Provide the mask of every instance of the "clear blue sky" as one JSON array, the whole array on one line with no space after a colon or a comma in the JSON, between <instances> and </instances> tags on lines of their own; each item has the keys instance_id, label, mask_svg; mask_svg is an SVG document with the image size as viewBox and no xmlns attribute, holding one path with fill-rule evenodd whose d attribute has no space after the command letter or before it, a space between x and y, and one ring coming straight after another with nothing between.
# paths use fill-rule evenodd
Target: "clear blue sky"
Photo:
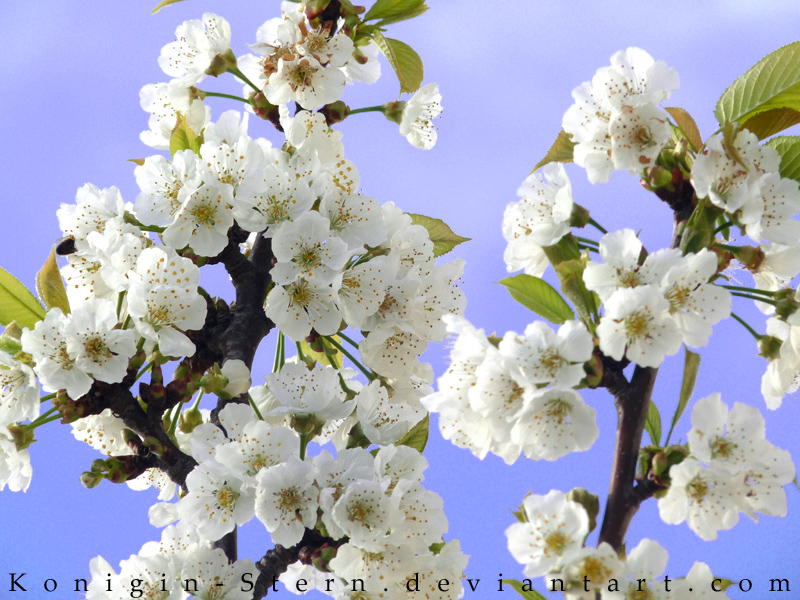
<instances>
[{"instance_id":1,"label":"clear blue sky","mask_svg":"<svg viewBox=\"0 0 800 600\"><path fill-rule=\"evenodd\" d=\"M453 252L467 261L462 285L468 296L467 318L488 332L522 331L531 317L494 283L505 276L501 222L504 205L514 200L517 187L556 137L573 88L590 78L618 50L637 45L679 70L682 89L667 102L691 111L705 136L715 129L712 108L724 88L766 53L797 39L800 21L795 2L748 0L668 3L510 0L502 2L428 0L431 10L420 19L393 27L389 34L412 45L425 61L426 82L438 82L443 96L438 145L429 153L413 149L382 116L370 112L341 123L347 156L358 165L364 193L414 212L444 218L456 232L473 239ZM6 2L0 29L6 50L0 68L4 91L0 96L0 191L0 264L29 285L59 233L55 212L61 203L74 203L75 190L85 183L118 187L130 202L137 194L131 159L154 153L137 138L148 119L138 106L138 90L146 83L166 80L155 62L162 45L172 40L177 23L213 10L231 21L234 52L243 54L261 22L278 14L278 2L188 0L150 17L151 0L109 2L105 0ZM77 480L97 454L74 440L66 427L53 424L40 430L32 450L34 477L27 494L0 493L0 590L7 590L7 572L28 572L29 593L21 598L73 598L69 583L76 577L88 577L88 560L100 553L114 565L160 534L148 524L147 511L156 496L107 483L86 491ZM591 450L551 463L520 462L510 469L493 456L481 462L432 433L426 485L443 496L451 534L472 557L467 574L495 587L496 576L522 578L521 569L506 551L503 531L512 521L510 511L529 490L538 493L581 486L604 497L608 483L615 418L611 397L600 393L585 396L598 412L601 437ZM792 550L800 534L800 494L790 486L788 519L763 518L758 526L746 519L711 543L702 542L684 525L668 526L659 521L655 500L644 505L629 533L629 548L643 537L655 538L671 552L667 573L672 578L685 575L694 560L706 561L719 576L753 579L753 592L731 597L762 598L770 577L789 577L793 591L800 590L800 568ZM768 439L800 458L800 404L788 397L779 412L767 413L758 389L765 364L747 333L732 321L718 326L703 356L696 398L718 391L730 406L737 400L755 405L766 413ZM609 229L632 227L651 251L667 244L671 233L670 212L626 173L616 172L607 185L589 186L582 171L569 167L575 198ZM350 87L344 99L354 108L394 100L398 85L386 65L379 85ZM667 419L678 397L680 357L663 366L654 397ZM243 555L257 560L269 546L258 523L243 535ZM743 302L735 308L763 332L763 318ZM442 351L434 347L427 355L438 375L446 368ZM239 93L238 83L206 81L207 89ZM59 595L41 593L41 582L50 576L59 582ZM277 138L267 125L252 121L251 134ZM683 439L690 426L687 415L675 431ZM229 104L211 103L215 119ZM217 293L230 299L230 290L220 287ZM265 364L269 351L265 348L258 358Z\"/></svg>"}]
</instances>

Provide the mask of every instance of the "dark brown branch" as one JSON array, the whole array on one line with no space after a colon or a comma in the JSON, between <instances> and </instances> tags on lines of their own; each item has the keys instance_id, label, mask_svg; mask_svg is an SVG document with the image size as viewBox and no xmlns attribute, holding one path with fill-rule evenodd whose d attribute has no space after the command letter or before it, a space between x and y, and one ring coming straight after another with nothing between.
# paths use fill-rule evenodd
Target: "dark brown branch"
<instances>
[{"instance_id":1,"label":"dark brown branch","mask_svg":"<svg viewBox=\"0 0 800 600\"><path fill-rule=\"evenodd\" d=\"M633 484L636 472L638 455L652 393L658 371L659 369L637 366L629 385L621 387L615 395L615 403L618 415L618 427L612 472L607 503L598 543L607 542L617 551L621 549L630 523L642 500L634 491Z\"/></svg>"}]
</instances>

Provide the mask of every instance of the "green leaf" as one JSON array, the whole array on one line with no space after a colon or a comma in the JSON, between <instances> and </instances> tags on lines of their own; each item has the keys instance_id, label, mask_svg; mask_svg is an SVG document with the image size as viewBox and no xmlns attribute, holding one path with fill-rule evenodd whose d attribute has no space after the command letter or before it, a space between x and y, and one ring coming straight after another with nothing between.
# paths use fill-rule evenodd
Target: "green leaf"
<instances>
[{"instance_id":1,"label":"green leaf","mask_svg":"<svg viewBox=\"0 0 800 600\"><path fill-rule=\"evenodd\" d=\"M764 139L800 123L800 112L787 108L779 108L766 111L758 114L744 122L742 128L750 131L757 136L760 141Z\"/></svg>"},{"instance_id":2,"label":"green leaf","mask_svg":"<svg viewBox=\"0 0 800 600\"><path fill-rule=\"evenodd\" d=\"M0 325L6 326L14 321L21 327L33 328L36 323L44 318L46 312L33 295L23 284L4 269L0 268Z\"/></svg>"},{"instance_id":3,"label":"green leaf","mask_svg":"<svg viewBox=\"0 0 800 600\"><path fill-rule=\"evenodd\" d=\"M306 357L311 357L318 363L322 365L328 365L338 369L343 369L343 355L338 349L325 342L325 338L320 338L319 342L327 352L318 352L312 349L307 341L300 341L301 350ZM332 336L338 343L342 342L337 334Z\"/></svg>"},{"instance_id":4,"label":"green leaf","mask_svg":"<svg viewBox=\"0 0 800 600\"><path fill-rule=\"evenodd\" d=\"M384 37L380 32L375 31L372 36L376 44L387 59L398 77L401 93L412 93L418 90L424 77L424 70L422 61L418 54L409 46L401 41Z\"/></svg>"},{"instance_id":5,"label":"green leaf","mask_svg":"<svg viewBox=\"0 0 800 600\"><path fill-rule=\"evenodd\" d=\"M507 288L514 299L527 308L554 324L562 324L566 321L574 318L574 313L562 296L549 284L540 278L526 274L519 274L512 277L505 278L499 282Z\"/></svg>"},{"instance_id":6,"label":"green leaf","mask_svg":"<svg viewBox=\"0 0 800 600\"><path fill-rule=\"evenodd\" d=\"M411 429L397 444L411 447L422 453L426 447L429 435L430 418L428 414L422 420L413 427Z\"/></svg>"},{"instance_id":7,"label":"green leaf","mask_svg":"<svg viewBox=\"0 0 800 600\"><path fill-rule=\"evenodd\" d=\"M440 219L412 213L408 213L412 220L412 223L424 227L428 231L430 239L434 245L434 256L439 257L449 252L458 245L471 239L457 235L451 229L445 222Z\"/></svg>"},{"instance_id":8,"label":"green leaf","mask_svg":"<svg viewBox=\"0 0 800 600\"><path fill-rule=\"evenodd\" d=\"M182 1L184 0L162 0L151 12L151 14L155 14L168 5Z\"/></svg>"},{"instance_id":9,"label":"green leaf","mask_svg":"<svg viewBox=\"0 0 800 600\"><path fill-rule=\"evenodd\" d=\"M695 386L700 363L700 355L693 352L685 347L685 357L683 378L679 398L678 405L674 414L672 420L666 443L668 443L675 426L680 419L692 395Z\"/></svg>"},{"instance_id":10,"label":"green leaf","mask_svg":"<svg viewBox=\"0 0 800 600\"><path fill-rule=\"evenodd\" d=\"M377 0L375 4L371 7L363 17L363 21L376 20L384 19L406 15L410 13L422 14L428 8L425 4L425 0Z\"/></svg>"},{"instance_id":11,"label":"green leaf","mask_svg":"<svg viewBox=\"0 0 800 600\"><path fill-rule=\"evenodd\" d=\"M567 133L562 129L555 141L550 148L544 158L539 161L534 167L531 172L532 173L541 167L549 163L554 162L569 163L573 161L573 151L576 144L572 139L571 135Z\"/></svg>"},{"instance_id":12,"label":"green leaf","mask_svg":"<svg viewBox=\"0 0 800 600\"><path fill-rule=\"evenodd\" d=\"M800 111L800 42L793 42L771 53L758 62L726 89L718 101L715 111L715 115L719 123L736 122L743 123L757 114L775 109L786 108Z\"/></svg>"},{"instance_id":13,"label":"green leaf","mask_svg":"<svg viewBox=\"0 0 800 600\"><path fill-rule=\"evenodd\" d=\"M199 155L200 148L203 142L203 138L202 134L199 136L190 128L185 117L178 112L176 125L172 132L170 140L170 152L173 157L179 151L189 149Z\"/></svg>"},{"instance_id":14,"label":"green leaf","mask_svg":"<svg viewBox=\"0 0 800 600\"><path fill-rule=\"evenodd\" d=\"M660 439L662 431L661 419L659 411L656 405L651 399L648 410L648 412L645 423L645 428L654 446L660 446Z\"/></svg>"},{"instance_id":15,"label":"green leaf","mask_svg":"<svg viewBox=\"0 0 800 600\"><path fill-rule=\"evenodd\" d=\"M781 157L780 172L781 177L791 179L800 182L800 136L781 136L770 139L765 145L772 147L777 150Z\"/></svg>"},{"instance_id":16,"label":"green leaf","mask_svg":"<svg viewBox=\"0 0 800 600\"><path fill-rule=\"evenodd\" d=\"M695 121L687 111L679 107L665 107L665 109L670 115L687 140L693 151L697 152L703 146L702 137Z\"/></svg>"},{"instance_id":17,"label":"green leaf","mask_svg":"<svg viewBox=\"0 0 800 600\"><path fill-rule=\"evenodd\" d=\"M54 245L48 258L36 276L36 290L40 300L48 310L55 307L60 308L64 314L70 313L70 307L64 283L60 273L56 258L55 249Z\"/></svg>"},{"instance_id":18,"label":"green leaf","mask_svg":"<svg viewBox=\"0 0 800 600\"><path fill-rule=\"evenodd\" d=\"M542 594L532 589L525 590L526 585L517 580L511 579L502 579L502 582L511 586L526 600L548 600Z\"/></svg>"},{"instance_id":19,"label":"green leaf","mask_svg":"<svg viewBox=\"0 0 800 600\"><path fill-rule=\"evenodd\" d=\"M423 4L423 5L412 11L397 15L385 18L377 22L375 26L382 27L399 22L411 19L421 15L427 11L429 7Z\"/></svg>"}]
</instances>

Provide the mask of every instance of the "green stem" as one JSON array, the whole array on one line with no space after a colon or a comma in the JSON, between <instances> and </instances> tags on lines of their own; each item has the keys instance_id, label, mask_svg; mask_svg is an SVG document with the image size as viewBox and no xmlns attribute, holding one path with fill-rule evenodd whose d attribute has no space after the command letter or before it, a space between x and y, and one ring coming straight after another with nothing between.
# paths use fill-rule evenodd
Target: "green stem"
<instances>
[{"instance_id":1,"label":"green stem","mask_svg":"<svg viewBox=\"0 0 800 600\"><path fill-rule=\"evenodd\" d=\"M732 291L736 291L748 293L763 294L771 297L775 295L774 291L763 290L756 288L751 288L739 286L723 285L719 286Z\"/></svg>"},{"instance_id":2,"label":"green stem","mask_svg":"<svg viewBox=\"0 0 800 600\"><path fill-rule=\"evenodd\" d=\"M719 226L714 230L714 235L723 231L723 230L728 229L734 225L735 224L731 221L726 221L728 222L725 222Z\"/></svg>"},{"instance_id":3,"label":"green stem","mask_svg":"<svg viewBox=\"0 0 800 600\"><path fill-rule=\"evenodd\" d=\"M592 245L596 247L599 246L599 242L596 241L589 238L585 238L580 236L574 236L576 240L583 243L587 245Z\"/></svg>"},{"instance_id":4,"label":"green stem","mask_svg":"<svg viewBox=\"0 0 800 600\"><path fill-rule=\"evenodd\" d=\"M578 247L581 251L582 250L584 249L589 251L592 252L599 254L599 250L596 246L585 245L579 242Z\"/></svg>"},{"instance_id":5,"label":"green stem","mask_svg":"<svg viewBox=\"0 0 800 600\"><path fill-rule=\"evenodd\" d=\"M118 322L121 315L122 306L125 296L125 292L119 292L117 305L116 308L116 313Z\"/></svg>"},{"instance_id":6,"label":"green stem","mask_svg":"<svg viewBox=\"0 0 800 600\"><path fill-rule=\"evenodd\" d=\"M170 438L175 439L175 434L180 417L181 413L181 405L180 403L174 407L174 413L171 418L170 423L168 434Z\"/></svg>"},{"instance_id":7,"label":"green stem","mask_svg":"<svg viewBox=\"0 0 800 600\"><path fill-rule=\"evenodd\" d=\"M252 103L248 99L241 97L233 95L222 93L203 91L201 90L202 94L203 94L207 97L217 97L230 99L235 100L251 105Z\"/></svg>"},{"instance_id":8,"label":"green stem","mask_svg":"<svg viewBox=\"0 0 800 600\"><path fill-rule=\"evenodd\" d=\"M263 91L250 81L238 68L234 67L229 69L229 72L241 80L252 88L255 92L259 92Z\"/></svg>"},{"instance_id":9,"label":"green stem","mask_svg":"<svg viewBox=\"0 0 800 600\"><path fill-rule=\"evenodd\" d=\"M590 218L589 220L589 224L591 225L601 232L601 233L606 234L608 233L606 229L602 227L599 223L597 223L594 219Z\"/></svg>"},{"instance_id":10,"label":"green stem","mask_svg":"<svg viewBox=\"0 0 800 600\"><path fill-rule=\"evenodd\" d=\"M729 244L723 244L715 241L714 244L715 247L732 252L734 255L741 250L741 248L737 246L727 245Z\"/></svg>"},{"instance_id":11,"label":"green stem","mask_svg":"<svg viewBox=\"0 0 800 600\"><path fill-rule=\"evenodd\" d=\"M137 375L134 381L134 383L140 379L143 375L151 370L153 366L153 362L152 361L146 365L145 366Z\"/></svg>"},{"instance_id":12,"label":"green stem","mask_svg":"<svg viewBox=\"0 0 800 600\"><path fill-rule=\"evenodd\" d=\"M23 426L24 429L34 429L40 426L53 421L61 419L63 415L54 407L43 413L32 422Z\"/></svg>"},{"instance_id":13,"label":"green stem","mask_svg":"<svg viewBox=\"0 0 800 600\"><path fill-rule=\"evenodd\" d=\"M373 106L355 109L348 112L348 116L354 114L370 112L384 112L385 105L381 105L379 106Z\"/></svg>"},{"instance_id":14,"label":"green stem","mask_svg":"<svg viewBox=\"0 0 800 600\"><path fill-rule=\"evenodd\" d=\"M340 351L346 357L367 377L370 382L376 379L374 374L366 369L355 357L338 342L330 336L325 336L325 339ZM352 340L347 340L352 344ZM339 334L344 339L345 339L343 335Z\"/></svg>"},{"instance_id":15,"label":"green stem","mask_svg":"<svg viewBox=\"0 0 800 600\"><path fill-rule=\"evenodd\" d=\"M40 403L43 403L50 400L54 399L57 395L57 393L53 393L40 397Z\"/></svg>"},{"instance_id":16,"label":"green stem","mask_svg":"<svg viewBox=\"0 0 800 600\"><path fill-rule=\"evenodd\" d=\"M305 356L300 342L295 342L297 354L299 360L304 361Z\"/></svg>"},{"instance_id":17,"label":"green stem","mask_svg":"<svg viewBox=\"0 0 800 600\"><path fill-rule=\"evenodd\" d=\"M754 337L758 342L763 336L755 331L751 326L735 313L731 312L731 316L747 329Z\"/></svg>"},{"instance_id":18,"label":"green stem","mask_svg":"<svg viewBox=\"0 0 800 600\"><path fill-rule=\"evenodd\" d=\"M732 292L731 295L736 297L740 297L755 301L760 302L766 303L777 307L777 302L763 297L756 297L746 294L736 292Z\"/></svg>"},{"instance_id":19,"label":"green stem","mask_svg":"<svg viewBox=\"0 0 800 600\"><path fill-rule=\"evenodd\" d=\"M251 407L257 415L258 419L263 421L264 419L258 408L251 395L248 392L248 401Z\"/></svg>"},{"instance_id":20,"label":"green stem","mask_svg":"<svg viewBox=\"0 0 800 600\"><path fill-rule=\"evenodd\" d=\"M339 332L337 335L343 340L345 341L355 348L359 348L359 344L357 343L349 337L342 332Z\"/></svg>"},{"instance_id":21,"label":"green stem","mask_svg":"<svg viewBox=\"0 0 800 600\"><path fill-rule=\"evenodd\" d=\"M275 356L273 366L273 373L277 373L282 365L281 362L281 351L284 339L283 333L279 331L276 345Z\"/></svg>"}]
</instances>

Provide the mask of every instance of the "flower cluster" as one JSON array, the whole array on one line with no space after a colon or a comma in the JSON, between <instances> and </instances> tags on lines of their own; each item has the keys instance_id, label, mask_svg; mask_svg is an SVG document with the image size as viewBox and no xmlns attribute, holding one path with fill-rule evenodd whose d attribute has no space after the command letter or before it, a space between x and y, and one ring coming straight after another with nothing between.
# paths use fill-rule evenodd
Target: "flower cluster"
<instances>
[{"instance_id":1,"label":"flower cluster","mask_svg":"<svg viewBox=\"0 0 800 600\"><path fill-rule=\"evenodd\" d=\"M656 580L665 572L668 559L668 552L654 540L644 539L623 558L619 557L607 543L602 543L596 548L585 547L584 542L590 531L589 518L585 509L579 502L571 500L562 492L553 489L546 495L527 495L519 512L520 522L511 525L506 531L509 550L516 560L525 566L524 573L529 578L544 576L548 589L564 591L565 598L572 600L592 600L598 595L604 600L620 600L626 598L649 598L665 600L671 597L688 595L692 588L703 594L713 577L706 563L695 562L686 577L665 582ZM713 597L728 598L725 594Z\"/></svg>"},{"instance_id":2,"label":"flower cluster","mask_svg":"<svg viewBox=\"0 0 800 600\"><path fill-rule=\"evenodd\" d=\"M237 59L230 46L231 30L226 20L210 13L181 25L157 62L172 80L143 87L140 105L151 116L141 141L171 156L155 155L134 162L139 194L127 204L116 187L82 186L73 205L62 205L57 216L65 238L57 246L67 264L46 274L56 293L44 299L49 310L29 327L8 329L0 343L0 486L26 490L32 475L27 449L36 427L57 418L72 426L74 436L103 454L80 479L89 488L106 479L140 490L157 487L160 501L150 508L150 522L164 529L162 537L119 565L119 574L100 556L93 561L89 600L142 596L252 599L245 586L259 575L251 560L232 561L218 540L254 519L262 523L274 543L287 548L306 543L318 570L343 580L363 579L369 594L403 598L409 581L441 599L459 597L466 560L456 541L443 541L448 526L440 496L422 487L428 422L420 398L431 391L433 368L419 359L430 342L444 339L444 316L463 312L464 296L455 286L463 270L463 260L437 265L434 241L425 225L436 219L409 214L361 193L358 168L346 157L339 133L330 112L349 81L375 82L380 73L376 47L359 28L363 21L316 18L304 4L285 2L280 16L259 28L252 54ZM401 131L416 146L430 148L437 138L431 120L440 113L438 88L433 83L394 111ZM202 266L222 263L238 293L234 304L212 297L200 285ZM252 386L251 366L258 343L274 327L278 338L274 366L261 385ZM206 77L229 73L249 86L244 98L197 89ZM251 111L225 111L214 122L204 101L211 94L245 102ZM249 135L251 115L270 120L283 135L280 145ZM214 412L200 407L203 394L215 394L219 401ZM54 406L40 417L40 383ZM445 594L435 584L445 575L454 583ZM286 358L288 339L294 340L298 355ZM167 383L163 366L179 360ZM331 442L336 454L309 445ZM340 586L325 591L341 598L348 594ZM260 334L242 342L251 328Z\"/></svg>"},{"instance_id":3,"label":"flower cluster","mask_svg":"<svg viewBox=\"0 0 800 600\"><path fill-rule=\"evenodd\" d=\"M739 512L743 512L757 522L759 513L774 516L785 516L787 512L786 494L783 488L795 478L795 466L788 452L776 447L766 440L763 415L752 406L736 403L730 412L717 393L696 402L692 414L692 429L688 436L691 455L670 470L671 483L667 495L659 500L659 508L662 519L671 525L686 521L693 531L706 540L716 539L718 531L731 528L738 522Z\"/></svg>"},{"instance_id":4,"label":"flower cluster","mask_svg":"<svg viewBox=\"0 0 800 600\"><path fill-rule=\"evenodd\" d=\"M542 322L531 323L522 335L509 331L497 345L463 318L449 316L445 318L450 333L457 335L451 351L451 363L446 373L438 381L438 391L422 400L428 409L439 413L440 428L444 437L460 447L469 448L479 459L492 451L511 465L522 452L527 458L554 460L571 452L587 450L598 436L594 409L586 404L574 388L585 378L583 364L591 358L593 347L591 335L581 323L568 320L556 333Z\"/></svg>"},{"instance_id":5,"label":"flower cluster","mask_svg":"<svg viewBox=\"0 0 800 600\"><path fill-rule=\"evenodd\" d=\"M594 183L607 181L613 169L624 169L635 175L641 174L644 169L652 165L672 135L666 115L655 106L679 89L678 73L661 61L656 62L647 52L638 48L629 48L612 55L610 66L599 69L591 82L586 82L572 91L575 102L564 115L562 126L575 142L574 159L577 164L586 169L589 180Z\"/></svg>"}]
</instances>

